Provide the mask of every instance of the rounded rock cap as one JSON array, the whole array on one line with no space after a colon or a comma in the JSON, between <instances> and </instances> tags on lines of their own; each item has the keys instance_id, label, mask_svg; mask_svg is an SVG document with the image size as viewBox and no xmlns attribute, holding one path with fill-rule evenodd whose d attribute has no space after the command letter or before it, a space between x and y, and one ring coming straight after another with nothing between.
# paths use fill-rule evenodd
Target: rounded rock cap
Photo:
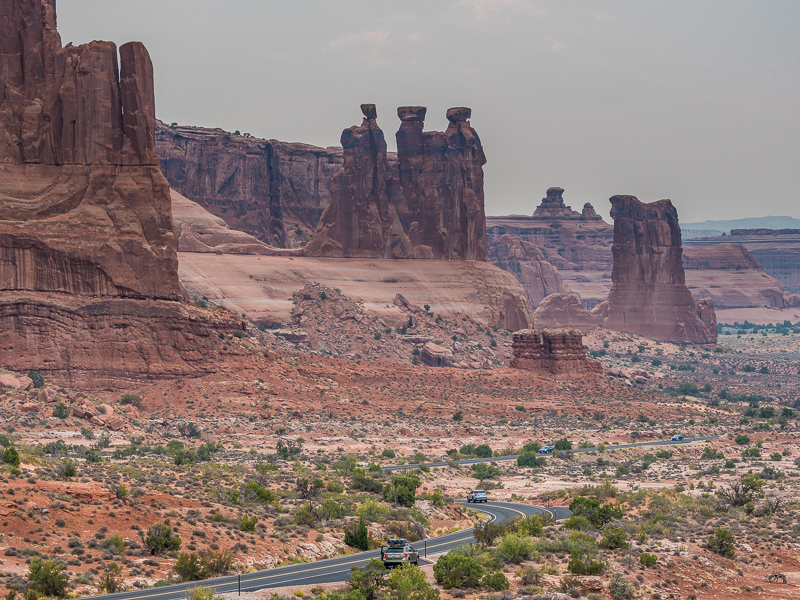
<instances>
[{"instance_id":1,"label":"rounded rock cap","mask_svg":"<svg viewBox=\"0 0 800 600\"><path fill-rule=\"evenodd\" d=\"M464 122L468 120L471 116L471 108L465 107L454 107L447 110L446 116L449 121L453 123Z\"/></svg>"},{"instance_id":2,"label":"rounded rock cap","mask_svg":"<svg viewBox=\"0 0 800 600\"><path fill-rule=\"evenodd\" d=\"M377 119L377 112L375 104L361 104L361 109L364 116L368 119Z\"/></svg>"},{"instance_id":3,"label":"rounded rock cap","mask_svg":"<svg viewBox=\"0 0 800 600\"><path fill-rule=\"evenodd\" d=\"M397 114L401 121L405 122L408 121L424 121L425 119L427 108L422 106L402 106L397 108Z\"/></svg>"}]
</instances>

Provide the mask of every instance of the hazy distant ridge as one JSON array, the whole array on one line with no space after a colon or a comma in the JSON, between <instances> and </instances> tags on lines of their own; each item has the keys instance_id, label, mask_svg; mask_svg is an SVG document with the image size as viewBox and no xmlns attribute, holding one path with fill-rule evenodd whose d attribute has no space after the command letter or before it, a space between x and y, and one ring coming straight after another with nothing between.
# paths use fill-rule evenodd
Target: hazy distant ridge
<instances>
[{"instance_id":1,"label":"hazy distant ridge","mask_svg":"<svg viewBox=\"0 0 800 600\"><path fill-rule=\"evenodd\" d=\"M731 229L768 228L772 229L793 228L800 228L800 219L787 216L768 216L727 220L710 220L693 223L681 223L681 228L684 238L705 237L725 234L730 234Z\"/></svg>"}]
</instances>

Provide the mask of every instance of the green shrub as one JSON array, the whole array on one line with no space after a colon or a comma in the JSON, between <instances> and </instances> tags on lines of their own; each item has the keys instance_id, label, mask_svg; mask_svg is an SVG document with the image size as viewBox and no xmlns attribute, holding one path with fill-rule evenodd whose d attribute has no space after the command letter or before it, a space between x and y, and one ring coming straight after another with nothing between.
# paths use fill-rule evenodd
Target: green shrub
<instances>
[{"instance_id":1,"label":"green shrub","mask_svg":"<svg viewBox=\"0 0 800 600\"><path fill-rule=\"evenodd\" d=\"M461 587L470 588L475 588L479 587L481 578L483 575L483 567L475 558L450 553L440 556L433 568L435 581L445 589L457 588Z\"/></svg>"},{"instance_id":2,"label":"green shrub","mask_svg":"<svg viewBox=\"0 0 800 600\"><path fill-rule=\"evenodd\" d=\"M204 586L198 586L187 589L185 596L185 600L222 600L222 596L216 592L213 588Z\"/></svg>"},{"instance_id":3,"label":"green shrub","mask_svg":"<svg viewBox=\"0 0 800 600\"><path fill-rule=\"evenodd\" d=\"M479 463L472 465L471 477L481 480L497 478L502 472L498 467L487 463Z\"/></svg>"},{"instance_id":4,"label":"green shrub","mask_svg":"<svg viewBox=\"0 0 800 600\"><path fill-rule=\"evenodd\" d=\"M363 515L362 515L357 526L354 531L346 531L344 541L346 545L365 551L369 549L369 543L368 532Z\"/></svg>"},{"instance_id":5,"label":"green shrub","mask_svg":"<svg viewBox=\"0 0 800 600\"><path fill-rule=\"evenodd\" d=\"M396 456L396 454L394 450L390 448L387 448L382 451L382 457L390 459L394 459Z\"/></svg>"},{"instance_id":6,"label":"green shrub","mask_svg":"<svg viewBox=\"0 0 800 600\"><path fill-rule=\"evenodd\" d=\"M493 452L491 448L486 444L482 444L475 447L474 455L479 458L490 458L493 456Z\"/></svg>"},{"instance_id":7,"label":"green shrub","mask_svg":"<svg viewBox=\"0 0 800 600\"><path fill-rule=\"evenodd\" d=\"M63 598L66 594L69 577L65 572L66 566L62 563L54 559L44 560L38 556L32 556L30 560L28 577L29 583L29 588L35 592L42 595Z\"/></svg>"},{"instance_id":8,"label":"green shrub","mask_svg":"<svg viewBox=\"0 0 800 600\"><path fill-rule=\"evenodd\" d=\"M509 582L505 575L500 571L495 571L495 572L484 575L482 582L483 587L495 591L509 590Z\"/></svg>"},{"instance_id":9,"label":"green shrub","mask_svg":"<svg viewBox=\"0 0 800 600\"><path fill-rule=\"evenodd\" d=\"M586 531L593 529L593 526L589 519L582 515L575 515L573 514L562 523L564 527L571 530Z\"/></svg>"},{"instance_id":10,"label":"green shrub","mask_svg":"<svg viewBox=\"0 0 800 600\"><path fill-rule=\"evenodd\" d=\"M351 567L351 578L348 583L352 591L357 593L365 600L379 600L382 596L382 589L386 584L386 576L388 571L380 560L376 559L370 559L363 568L357 567Z\"/></svg>"},{"instance_id":11,"label":"green shrub","mask_svg":"<svg viewBox=\"0 0 800 600\"><path fill-rule=\"evenodd\" d=\"M115 534L107 538L100 543L101 547L110 551L114 554L122 554L125 549L125 543L123 538L121 535Z\"/></svg>"},{"instance_id":12,"label":"green shrub","mask_svg":"<svg viewBox=\"0 0 800 600\"><path fill-rule=\"evenodd\" d=\"M141 408L142 402L141 397L135 394L130 393L126 393L121 396L120 402L124 405L134 405L137 409Z\"/></svg>"},{"instance_id":13,"label":"green shrub","mask_svg":"<svg viewBox=\"0 0 800 600\"><path fill-rule=\"evenodd\" d=\"M741 445L748 445L751 441L749 437L748 436L743 434L740 434L736 436L734 440L736 444Z\"/></svg>"},{"instance_id":14,"label":"green shrub","mask_svg":"<svg viewBox=\"0 0 800 600\"><path fill-rule=\"evenodd\" d=\"M522 454L517 458L517 462L518 466L523 467L542 467L546 466L546 458L539 456L533 452L527 452Z\"/></svg>"},{"instance_id":15,"label":"green shrub","mask_svg":"<svg viewBox=\"0 0 800 600\"><path fill-rule=\"evenodd\" d=\"M495 551L499 559L506 563L512 563L517 564L530 559L536 554L534 542L529 538L520 536L513 533L508 533L502 537Z\"/></svg>"},{"instance_id":16,"label":"green shrub","mask_svg":"<svg viewBox=\"0 0 800 600\"><path fill-rule=\"evenodd\" d=\"M713 535L709 536L708 541L709 548L714 552L728 558L732 558L735 554L735 539L733 533L727 529L719 528Z\"/></svg>"},{"instance_id":17,"label":"green shrub","mask_svg":"<svg viewBox=\"0 0 800 600\"><path fill-rule=\"evenodd\" d=\"M267 490L256 482L249 482L245 487L244 495L247 500L252 501L256 501L265 504L271 504L276 502L276 496L271 490Z\"/></svg>"},{"instance_id":18,"label":"green shrub","mask_svg":"<svg viewBox=\"0 0 800 600\"><path fill-rule=\"evenodd\" d=\"M246 532L255 532L255 527L258 521L257 517L254 516L249 518L245 515L243 515L241 521L240 530Z\"/></svg>"},{"instance_id":19,"label":"green shrub","mask_svg":"<svg viewBox=\"0 0 800 600\"><path fill-rule=\"evenodd\" d=\"M43 376L37 371L29 371L27 375L33 382L34 387L38 389L44 387L45 383Z\"/></svg>"},{"instance_id":20,"label":"green shrub","mask_svg":"<svg viewBox=\"0 0 800 600\"><path fill-rule=\"evenodd\" d=\"M53 409L52 416L63 420L70 416L70 409L63 401L59 401Z\"/></svg>"},{"instance_id":21,"label":"green shrub","mask_svg":"<svg viewBox=\"0 0 800 600\"><path fill-rule=\"evenodd\" d=\"M606 528L604 532L603 536L599 542L598 545L604 548L611 549L623 549L628 547L628 541L627 543L628 535L622 528Z\"/></svg>"},{"instance_id":22,"label":"green shrub","mask_svg":"<svg viewBox=\"0 0 800 600\"><path fill-rule=\"evenodd\" d=\"M595 528L601 528L611 521L622 518L623 514L623 510L619 505L611 504L601 505L600 500L578 496L570 503L569 508L572 512L574 516L583 516L587 518Z\"/></svg>"},{"instance_id":23,"label":"green shrub","mask_svg":"<svg viewBox=\"0 0 800 600\"><path fill-rule=\"evenodd\" d=\"M657 562L657 555L645 552L642 552L640 556L640 563L643 567L647 568L651 568L655 566Z\"/></svg>"},{"instance_id":24,"label":"green shrub","mask_svg":"<svg viewBox=\"0 0 800 600\"><path fill-rule=\"evenodd\" d=\"M440 596L438 590L428 583L425 572L419 567L414 565L404 565L393 569L389 577L389 587L392 592L391 597L397 600L439 600Z\"/></svg>"},{"instance_id":25,"label":"green shrub","mask_svg":"<svg viewBox=\"0 0 800 600\"><path fill-rule=\"evenodd\" d=\"M124 576L122 567L116 563L108 563L105 573L100 577L99 584L100 589L107 594L112 594L123 591Z\"/></svg>"},{"instance_id":26,"label":"green shrub","mask_svg":"<svg viewBox=\"0 0 800 600\"><path fill-rule=\"evenodd\" d=\"M557 440L554 445L554 451L560 451L571 450L573 447L572 443L565 437L564 438Z\"/></svg>"},{"instance_id":27,"label":"green shrub","mask_svg":"<svg viewBox=\"0 0 800 600\"><path fill-rule=\"evenodd\" d=\"M421 485L420 479L413 475L400 475L392 478L383 488L382 492L385 499L390 502L411 508L414 505L416 489Z\"/></svg>"},{"instance_id":28,"label":"green shrub","mask_svg":"<svg viewBox=\"0 0 800 600\"><path fill-rule=\"evenodd\" d=\"M7 446L3 454L3 463L8 464L17 469L20 465L20 457L18 452L14 446Z\"/></svg>"},{"instance_id":29,"label":"green shrub","mask_svg":"<svg viewBox=\"0 0 800 600\"><path fill-rule=\"evenodd\" d=\"M613 600L629 600L634 597L635 589L632 583L624 579L620 573L613 573L609 585L609 593Z\"/></svg>"},{"instance_id":30,"label":"green shrub","mask_svg":"<svg viewBox=\"0 0 800 600\"><path fill-rule=\"evenodd\" d=\"M148 529L145 539L145 544L151 555L157 555L165 551L172 551L180 549L181 545L180 536L174 535L169 526L163 523L156 523Z\"/></svg>"},{"instance_id":31,"label":"green shrub","mask_svg":"<svg viewBox=\"0 0 800 600\"><path fill-rule=\"evenodd\" d=\"M531 515L516 521L516 529L519 534L533 537L537 537L544 534L544 518L540 515Z\"/></svg>"},{"instance_id":32,"label":"green shrub","mask_svg":"<svg viewBox=\"0 0 800 600\"><path fill-rule=\"evenodd\" d=\"M594 552L586 549L576 549L571 552L570 560L567 567L570 572L576 575L600 575L603 571L605 567L605 563L601 561L597 561L593 560Z\"/></svg>"},{"instance_id":33,"label":"green shrub","mask_svg":"<svg viewBox=\"0 0 800 600\"><path fill-rule=\"evenodd\" d=\"M202 580L207 578L199 557L197 553L193 552L189 553L180 553L176 562L172 570L179 576L182 582L190 582Z\"/></svg>"}]
</instances>

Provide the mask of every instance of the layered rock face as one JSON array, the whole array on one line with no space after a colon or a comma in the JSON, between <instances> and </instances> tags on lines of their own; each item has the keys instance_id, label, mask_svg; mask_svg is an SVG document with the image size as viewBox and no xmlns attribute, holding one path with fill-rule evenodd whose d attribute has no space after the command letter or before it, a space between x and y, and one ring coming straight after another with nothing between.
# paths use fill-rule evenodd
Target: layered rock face
<instances>
[{"instance_id":1,"label":"layered rock face","mask_svg":"<svg viewBox=\"0 0 800 600\"><path fill-rule=\"evenodd\" d=\"M558 271L547 261L539 248L532 243L522 240L518 237L506 234L492 240L488 247L488 260L496 266L513 274L521 283L527 294L532 306L537 306L549 294L569 292L562 281Z\"/></svg>"},{"instance_id":2,"label":"layered rock face","mask_svg":"<svg viewBox=\"0 0 800 600\"><path fill-rule=\"evenodd\" d=\"M756 307L785 308L784 287L774 278L764 273L759 263L742 244L724 243L706 247L688 247L683 249L683 263L686 275L686 283L695 300L711 297L717 309Z\"/></svg>"},{"instance_id":3,"label":"layered rock face","mask_svg":"<svg viewBox=\"0 0 800 600\"><path fill-rule=\"evenodd\" d=\"M67 379L84 376L92 386L108 375L106 357L127 355L128 359L117 361L124 378L136 373L145 377L179 371L191 371L197 360L195 339L202 334L182 312L177 271L177 255L172 225L168 184L160 172L154 149L155 113L152 64L144 47L136 41L120 47L118 65L116 45L106 41L62 48L57 30L54 0L6 0L0 13L0 144L0 299L3 335L0 341L0 362L6 367L21 370L32 368ZM173 348L147 348L169 339ZM155 336L155 331L170 331L165 337Z\"/></svg>"},{"instance_id":4,"label":"layered rock face","mask_svg":"<svg viewBox=\"0 0 800 600\"><path fill-rule=\"evenodd\" d=\"M574 211L564 203L563 196L564 189L559 187L550 187L546 192L546 196L542 199L541 203L535 210L533 214L533 218L551 219L556 218L580 218L582 214Z\"/></svg>"},{"instance_id":5,"label":"layered rock face","mask_svg":"<svg viewBox=\"0 0 800 600\"><path fill-rule=\"evenodd\" d=\"M548 296L541 301L534 312L534 322L536 327L544 329L573 328L585 332L603 325L607 303L602 303L590 311L585 308L579 296L573 293L555 293Z\"/></svg>"},{"instance_id":6,"label":"layered rock face","mask_svg":"<svg viewBox=\"0 0 800 600\"><path fill-rule=\"evenodd\" d=\"M396 166L388 160L384 136L376 121L377 115L374 105L362 105L364 120L361 126L351 127L343 132L344 166L331 185L330 201L322 215L316 231L306 250L307 256L486 260L486 237L483 186L483 165L486 161L479 138L469 123L470 108L453 108L446 112L450 125L445 132L423 132L426 109L422 107L400 107L397 111L402 123L397 134L398 153Z\"/></svg>"},{"instance_id":7,"label":"layered rock face","mask_svg":"<svg viewBox=\"0 0 800 600\"><path fill-rule=\"evenodd\" d=\"M554 329L534 330L528 329L515 332L513 336L513 358L510 366L514 368L556 374L571 374L602 373L602 366L600 362L587 359L581 332L575 329Z\"/></svg>"},{"instance_id":8,"label":"layered rock face","mask_svg":"<svg viewBox=\"0 0 800 600\"><path fill-rule=\"evenodd\" d=\"M681 236L677 211L668 199L646 204L631 196L615 196L610 199L614 224L612 287L608 298L607 315L604 322L606 328L628 332L665 341L700 343L716 343L717 331L710 328L709 308L713 314L713 303L709 298L702 310L696 305L686 285L682 257Z\"/></svg>"},{"instance_id":9,"label":"layered rock face","mask_svg":"<svg viewBox=\"0 0 800 600\"><path fill-rule=\"evenodd\" d=\"M298 247L308 242L329 199L329 192L334 177L343 167L343 151L339 147L324 148L303 144L260 139L227 133L219 129L207 129L195 127L168 127L158 122L156 133L156 148L162 170L172 188L223 220L230 228L246 232L268 245L287 248Z\"/></svg>"}]
</instances>

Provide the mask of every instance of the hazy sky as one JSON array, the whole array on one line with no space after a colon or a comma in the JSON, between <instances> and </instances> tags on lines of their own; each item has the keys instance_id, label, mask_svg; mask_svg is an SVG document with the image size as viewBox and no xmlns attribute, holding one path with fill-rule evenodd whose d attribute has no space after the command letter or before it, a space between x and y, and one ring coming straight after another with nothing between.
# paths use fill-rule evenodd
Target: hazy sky
<instances>
[{"instance_id":1,"label":"hazy sky","mask_svg":"<svg viewBox=\"0 0 800 600\"><path fill-rule=\"evenodd\" d=\"M800 2L793 0L538 1L534 0L283 0L57 0L59 27L64 44L104 39L121 44L135 39L145 43L155 64L157 113L162 121L251 132L254 136L337 146L342 129L361 122L360 103L377 103L379 121L392 147L399 122L395 108L410 104L428 106L427 130L444 130L448 106L469 106L487 156L485 191L487 214L531 213L549 185L565 187L565 201L578 210L588 201L607 217L611 194L634 194L644 201L672 198L683 222L768 215L800 216Z\"/></svg>"}]
</instances>

